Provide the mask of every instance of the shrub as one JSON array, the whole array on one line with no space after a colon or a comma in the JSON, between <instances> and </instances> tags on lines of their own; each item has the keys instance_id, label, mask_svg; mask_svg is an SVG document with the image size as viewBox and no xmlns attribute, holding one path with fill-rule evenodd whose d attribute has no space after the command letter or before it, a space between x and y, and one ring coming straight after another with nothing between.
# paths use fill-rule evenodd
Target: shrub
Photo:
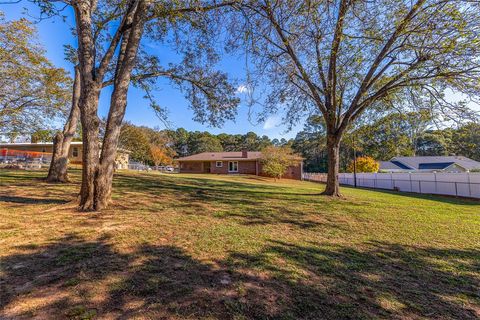
<instances>
[{"instance_id":1,"label":"shrub","mask_svg":"<svg viewBox=\"0 0 480 320\"><path fill-rule=\"evenodd\" d=\"M358 157L356 160L356 172L365 173L369 173L378 172L379 170L379 164L376 160L371 157L367 156L361 156L363 157ZM351 161L347 168L347 172L353 172L354 170L354 163L355 162Z\"/></svg>"},{"instance_id":2,"label":"shrub","mask_svg":"<svg viewBox=\"0 0 480 320\"><path fill-rule=\"evenodd\" d=\"M286 172L289 166L294 165L300 158L299 156L295 155L290 147L284 146L280 147L270 146L262 150L262 171L267 175L276 179L281 179Z\"/></svg>"}]
</instances>

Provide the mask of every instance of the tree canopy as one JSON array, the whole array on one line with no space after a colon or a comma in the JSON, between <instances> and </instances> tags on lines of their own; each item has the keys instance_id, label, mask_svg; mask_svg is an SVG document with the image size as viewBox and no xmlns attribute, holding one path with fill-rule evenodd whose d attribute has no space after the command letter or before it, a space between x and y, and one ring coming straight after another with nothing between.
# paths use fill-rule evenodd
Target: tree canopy
<instances>
[{"instance_id":1,"label":"tree canopy","mask_svg":"<svg viewBox=\"0 0 480 320\"><path fill-rule=\"evenodd\" d=\"M472 115L464 102L449 101L445 96L447 90L465 94L471 99L478 99L480 91L480 41L479 34L480 5L477 1L447 0L377 0L287 1L241 1L238 17L231 23L236 31L233 42L241 48L245 48L252 57L256 72L249 86L268 84L268 97L264 100L265 114L282 110L287 123L296 123L308 114L320 114L324 118L327 136L329 170L326 194L339 195L338 173L340 144L345 132L366 110L384 110L393 106L400 108L407 105L400 103L408 97L413 97L424 105L437 109L446 117L454 119Z\"/></svg>"},{"instance_id":2,"label":"tree canopy","mask_svg":"<svg viewBox=\"0 0 480 320\"><path fill-rule=\"evenodd\" d=\"M347 172L351 173L357 171L355 172L362 173L374 173L378 172L379 168L379 164L374 158L367 156L363 156L356 158L355 164L353 160L351 161L347 168Z\"/></svg>"},{"instance_id":3,"label":"tree canopy","mask_svg":"<svg viewBox=\"0 0 480 320\"><path fill-rule=\"evenodd\" d=\"M65 113L70 101L72 80L64 69L55 67L45 56L45 49L37 42L38 35L31 22L25 19L6 21L3 13L0 11L0 134L27 134L54 126L55 119L59 120Z\"/></svg>"},{"instance_id":4,"label":"tree canopy","mask_svg":"<svg viewBox=\"0 0 480 320\"><path fill-rule=\"evenodd\" d=\"M270 146L262 149L262 157L261 161L262 167L262 171L269 176L277 179L281 179L285 174L289 166L294 165L296 160L298 162L298 156L294 154L293 150L287 146L275 147L277 146Z\"/></svg>"}]
</instances>

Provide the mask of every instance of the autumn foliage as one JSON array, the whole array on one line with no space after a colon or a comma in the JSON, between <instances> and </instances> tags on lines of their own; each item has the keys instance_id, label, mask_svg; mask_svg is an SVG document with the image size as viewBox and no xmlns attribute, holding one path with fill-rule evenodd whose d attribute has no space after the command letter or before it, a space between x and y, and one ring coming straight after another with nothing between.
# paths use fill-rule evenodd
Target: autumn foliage
<instances>
[{"instance_id":1,"label":"autumn foliage","mask_svg":"<svg viewBox=\"0 0 480 320\"><path fill-rule=\"evenodd\" d=\"M356 159L356 172L365 173L371 173L378 172L379 168L379 164L376 160L371 157L367 156L361 156ZM348 165L347 170L347 172L354 172L354 163L353 161Z\"/></svg>"},{"instance_id":2,"label":"autumn foliage","mask_svg":"<svg viewBox=\"0 0 480 320\"><path fill-rule=\"evenodd\" d=\"M173 157L175 154L171 149L164 147L152 144L150 147L150 155L153 162L154 162L155 166L172 164L173 160Z\"/></svg>"}]
</instances>

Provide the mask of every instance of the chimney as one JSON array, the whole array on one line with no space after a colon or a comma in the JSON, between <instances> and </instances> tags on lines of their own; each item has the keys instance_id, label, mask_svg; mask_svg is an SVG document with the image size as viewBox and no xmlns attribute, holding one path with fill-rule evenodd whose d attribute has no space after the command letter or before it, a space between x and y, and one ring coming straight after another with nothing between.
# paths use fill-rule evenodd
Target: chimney
<instances>
[{"instance_id":1,"label":"chimney","mask_svg":"<svg viewBox=\"0 0 480 320\"><path fill-rule=\"evenodd\" d=\"M248 158L248 151L244 149L242 151L242 158Z\"/></svg>"}]
</instances>

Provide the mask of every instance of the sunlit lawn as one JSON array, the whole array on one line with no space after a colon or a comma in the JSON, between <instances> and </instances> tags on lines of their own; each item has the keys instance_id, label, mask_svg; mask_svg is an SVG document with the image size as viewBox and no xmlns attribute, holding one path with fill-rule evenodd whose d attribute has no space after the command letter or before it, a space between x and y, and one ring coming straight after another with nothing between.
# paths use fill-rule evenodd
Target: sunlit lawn
<instances>
[{"instance_id":1,"label":"sunlit lawn","mask_svg":"<svg viewBox=\"0 0 480 320\"><path fill-rule=\"evenodd\" d=\"M79 171L74 172L74 183L63 185L46 184L40 179L46 172L0 171L0 318L85 319L95 318L178 319L292 319L399 318L474 319L480 317L480 202L442 197L424 196L344 188L345 199L331 199L319 195L323 188L322 184L285 180L279 182L251 176L230 176L139 173L118 173L115 180L114 204L102 213L80 213L75 211L74 201L79 188Z\"/></svg>"}]
</instances>

